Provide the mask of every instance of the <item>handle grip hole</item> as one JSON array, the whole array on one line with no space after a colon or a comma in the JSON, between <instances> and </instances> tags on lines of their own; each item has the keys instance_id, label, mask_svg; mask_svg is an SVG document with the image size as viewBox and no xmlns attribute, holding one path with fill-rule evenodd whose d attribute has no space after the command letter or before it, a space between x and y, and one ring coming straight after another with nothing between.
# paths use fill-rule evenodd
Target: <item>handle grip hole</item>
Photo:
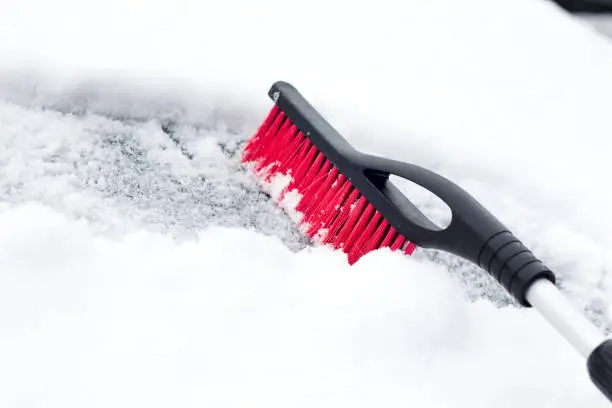
<instances>
[{"instance_id":1,"label":"handle grip hole","mask_svg":"<svg viewBox=\"0 0 612 408\"><path fill-rule=\"evenodd\" d=\"M435 230L444 230L450 225L452 218L452 210L445 202L432 192L421 186L407 179L391 174L387 182L390 183L409 199L421 214L412 214L413 221L423 224L429 225L421 225L426 228L433 229L432 226L436 226ZM414 219L416 217L421 219Z\"/></svg>"}]
</instances>

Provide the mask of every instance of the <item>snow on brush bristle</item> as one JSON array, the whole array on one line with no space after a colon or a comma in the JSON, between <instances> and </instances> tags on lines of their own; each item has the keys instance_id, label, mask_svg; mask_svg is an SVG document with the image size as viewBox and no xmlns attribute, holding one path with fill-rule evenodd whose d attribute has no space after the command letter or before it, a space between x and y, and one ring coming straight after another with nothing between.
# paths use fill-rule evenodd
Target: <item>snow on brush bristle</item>
<instances>
[{"instance_id":1,"label":"snow on brush bristle","mask_svg":"<svg viewBox=\"0 0 612 408\"><path fill-rule=\"evenodd\" d=\"M398 233L351 183L338 170L276 105L275 105L255 134L245 145L242 161L250 167L262 184L271 190L274 199L296 218L300 230L311 239L318 243L342 250L347 254L349 263L353 264L370 251L386 247L394 251L401 250L408 255L412 254L416 246Z\"/></svg>"}]
</instances>

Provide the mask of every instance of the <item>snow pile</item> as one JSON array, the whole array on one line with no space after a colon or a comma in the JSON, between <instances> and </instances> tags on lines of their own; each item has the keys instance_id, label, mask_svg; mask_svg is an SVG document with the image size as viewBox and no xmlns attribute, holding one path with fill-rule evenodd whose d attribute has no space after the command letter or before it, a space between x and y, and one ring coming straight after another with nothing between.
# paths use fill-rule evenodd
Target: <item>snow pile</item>
<instances>
[{"instance_id":1,"label":"snow pile","mask_svg":"<svg viewBox=\"0 0 612 408\"><path fill-rule=\"evenodd\" d=\"M0 358L1 404L5 407L30 406L61 407L205 406L328 407L417 406L426 407L464 406L477 407L501 406L607 407L585 378L581 359L532 312L496 308L488 302L467 303L443 267L387 253L370 254L351 269L339 254L320 250L292 253L277 240L239 229L211 228L201 233L199 240L178 244L162 235L132 233L118 240L93 235L86 223L74 221L37 204L2 210L0 217Z\"/></svg>"},{"instance_id":2,"label":"snow pile","mask_svg":"<svg viewBox=\"0 0 612 408\"><path fill-rule=\"evenodd\" d=\"M370 3L339 0L289 4L285 1L138 1L8 0L0 13L0 164L0 401L5 407L32 406L323 406L515 406L598 407L605 403L587 380L583 362L534 312L466 301L454 277L464 278L470 292L496 299L504 295L475 269L450 256L424 251L409 259L382 251L349 269L341 256L323 249L306 249L285 217L261 195L237 165L238 146L255 128L270 105L264 93L278 78L293 82L358 148L423 165L450 177L481 200L559 273L564 290L600 324L610 325L611 263L612 195L606 187L610 170L608 105L612 89L612 44L546 1L410 0Z\"/></svg>"}]
</instances>

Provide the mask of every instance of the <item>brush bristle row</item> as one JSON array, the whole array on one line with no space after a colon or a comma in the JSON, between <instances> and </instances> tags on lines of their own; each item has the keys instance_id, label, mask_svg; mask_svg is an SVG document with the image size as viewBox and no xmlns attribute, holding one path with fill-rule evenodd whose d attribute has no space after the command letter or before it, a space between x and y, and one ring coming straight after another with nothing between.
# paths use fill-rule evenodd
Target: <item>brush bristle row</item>
<instances>
[{"instance_id":1,"label":"brush bristle row","mask_svg":"<svg viewBox=\"0 0 612 408\"><path fill-rule=\"evenodd\" d=\"M343 251L347 254L349 263L353 264L370 251L386 247L394 251L401 250L408 255L412 254L416 246L398 233L352 184L338 170L275 104L256 134L246 144L243 156L243 162L249 164L262 183L269 184L279 175L290 177L290 181L274 199L279 203L283 203L288 194L298 193L299 199L292 209L299 215L298 225L301 231L310 238L320 243Z\"/></svg>"}]
</instances>

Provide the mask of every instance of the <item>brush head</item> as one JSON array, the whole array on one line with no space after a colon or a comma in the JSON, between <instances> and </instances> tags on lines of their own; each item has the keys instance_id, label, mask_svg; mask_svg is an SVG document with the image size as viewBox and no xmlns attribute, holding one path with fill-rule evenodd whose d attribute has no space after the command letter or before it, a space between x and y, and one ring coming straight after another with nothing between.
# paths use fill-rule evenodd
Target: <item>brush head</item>
<instances>
[{"instance_id":1,"label":"brush head","mask_svg":"<svg viewBox=\"0 0 612 408\"><path fill-rule=\"evenodd\" d=\"M478 230L483 236L476 240L461 238L457 228L465 224L463 216L453 216L450 226L443 230L430 221L389 179L391 173L420 185L437 195L453 210L453 206L468 208L460 211L469 217L478 204L449 181L434 173L414 165L365 154L354 149L292 85L281 81L274 83L268 95L276 103L256 133L245 145L243 160L273 197L296 220L301 231L317 243L329 245L346 253L351 264L372 250L386 248L411 255L417 246L450 250L459 249L473 261L483 241L503 228L493 222L484 223ZM458 198L471 202L466 207Z\"/></svg>"},{"instance_id":2,"label":"brush head","mask_svg":"<svg viewBox=\"0 0 612 408\"><path fill-rule=\"evenodd\" d=\"M368 200L351 181L359 173L358 153L312 110L307 109L299 114L290 110L299 108L289 103L282 111L278 104L274 106L257 132L247 143L244 150L243 162L249 166L273 197L294 219L303 233L317 243L339 249L346 253L350 264L354 263L365 254L378 248L389 248L393 251L401 250L406 254L412 254L416 246L399 233ZM277 84L269 93L277 103L284 95L279 88L283 88L284 84Z\"/></svg>"}]
</instances>

